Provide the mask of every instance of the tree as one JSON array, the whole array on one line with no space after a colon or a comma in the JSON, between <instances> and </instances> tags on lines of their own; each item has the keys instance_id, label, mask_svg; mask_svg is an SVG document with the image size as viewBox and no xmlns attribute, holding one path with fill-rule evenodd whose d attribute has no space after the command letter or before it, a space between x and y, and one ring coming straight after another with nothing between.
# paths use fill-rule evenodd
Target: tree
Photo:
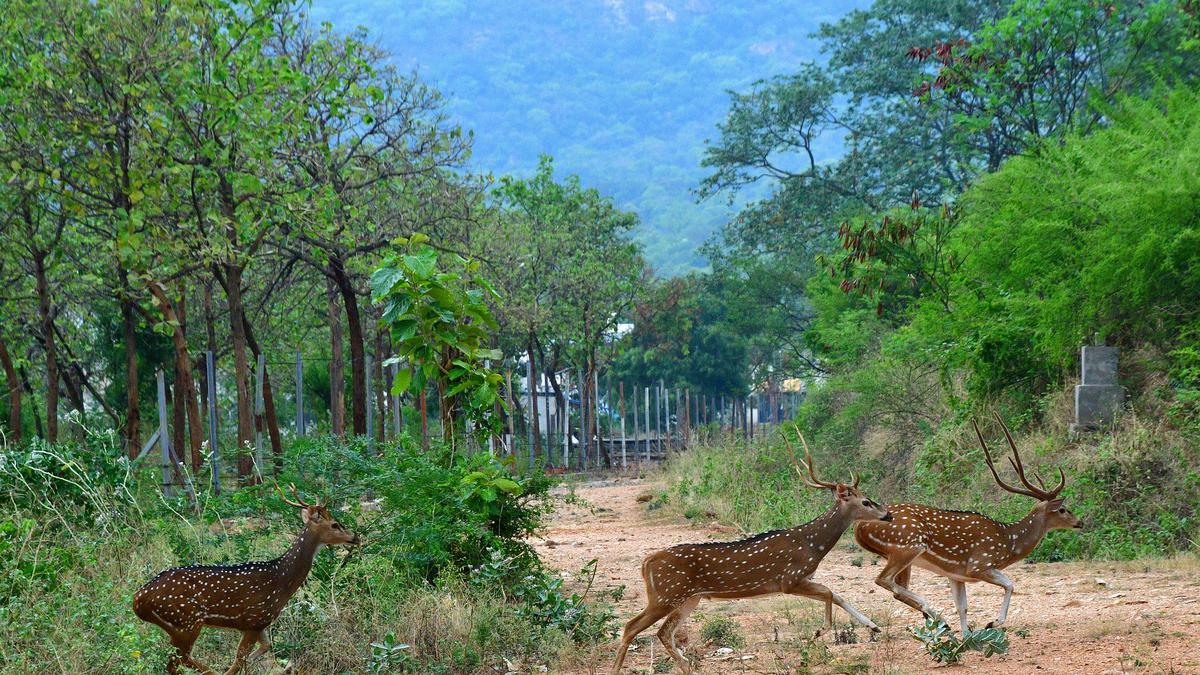
<instances>
[{"instance_id":1,"label":"tree","mask_svg":"<svg viewBox=\"0 0 1200 675\"><path fill-rule=\"evenodd\" d=\"M304 112L303 132L289 137L283 151L289 165L291 180L306 191L306 203L286 229L283 246L328 278L339 295L346 314L351 364L351 421L354 434L366 434L365 328L360 313L358 279L366 277L370 267L357 259L382 251L395 237L434 227L435 223L421 219L416 209L404 208L410 202L423 199L429 186L442 187L445 172L459 168L469 152L469 138L446 120L439 94L414 76L403 76L386 63L386 53L370 45L362 31L339 37L328 26L316 31L307 26L280 31L275 37L278 51L315 86ZM331 359L330 381L338 388L343 378L341 358ZM340 326L331 332L333 354L342 353ZM344 431L335 424L336 435ZM335 410L335 420L344 413Z\"/></svg>"},{"instance_id":2,"label":"tree","mask_svg":"<svg viewBox=\"0 0 1200 675\"><path fill-rule=\"evenodd\" d=\"M496 309L508 343L518 355L522 350L532 365L540 363L556 390L561 389L553 373L561 358L586 370L580 390L585 410L596 395L594 382L601 350L622 316L631 308L646 274L639 246L629 239L637 216L621 211L594 189L583 188L577 176L570 176L561 182L555 180L552 159L543 157L536 174L528 180L503 178L494 195L501 210L484 240L490 259L507 262L492 268L499 287L504 290L506 302ZM540 444L536 409L530 412L536 444ZM553 357L548 360L544 352L548 347Z\"/></svg>"},{"instance_id":3,"label":"tree","mask_svg":"<svg viewBox=\"0 0 1200 675\"><path fill-rule=\"evenodd\" d=\"M828 66L805 66L795 75L756 83L745 93L732 93L730 111L702 163L713 172L700 184L700 198L768 195L750 203L704 248L723 287L756 296L753 306L761 312L748 327L769 343L794 343L788 373L814 373L821 369L796 337L812 327L813 314L804 298L808 279L823 269L813 259L845 241L841 223L874 219L913 200L934 208L949 202L982 172L996 169L1005 159L1061 138L1073 128L1087 128L1104 120L1104 102L1124 92L1139 91L1159 74L1168 80L1192 78L1194 56L1177 51L1186 31L1185 12L1174 2L1145 3L1122 10L1081 0L1049 2L878 0L867 10L856 11L819 31L829 56ZM827 148L841 136L846 150L840 159L830 159Z\"/></svg>"},{"instance_id":4,"label":"tree","mask_svg":"<svg viewBox=\"0 0 1200 675\"><path fill-rule=\"evenodd\" d=\"M485 366L485 361L501 359L501 352L487 346L497 326L487 301L498 296L491 286L479 273L480 263L455 255L450 256L448 265L440 263L438 252L429 245L427 236L417 234L397 242L401 249L387 259L371 278L374 302L383 304L382 322L388 326L399 355L390 361L401 366L392 391L397 394L413 387L420 391L432 384L438 390L443 438L454 446L460 419L470 420L477 439L481 440L500 432L500 417L495 414L495 405L500 401L499 390L501 375Z\"/></svg>"}]
</instances>

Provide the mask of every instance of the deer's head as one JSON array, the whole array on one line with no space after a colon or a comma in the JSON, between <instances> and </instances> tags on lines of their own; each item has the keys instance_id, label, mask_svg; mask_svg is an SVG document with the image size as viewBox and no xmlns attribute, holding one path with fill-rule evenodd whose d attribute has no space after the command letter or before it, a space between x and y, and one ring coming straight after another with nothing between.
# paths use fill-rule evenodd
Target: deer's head
<instances>
[{"instance_id":1,"label":"deer's head","mask_svg":"<svg viewBox=\"0 0 1200 675\"><path fill-rule=\"evenodd\" d=\"M308 503L302 500L294 484L289 486L295 496L295 500L289 500L281 489L277 487L284 502L300 509L301 516L307 531L314 536L318 543L324 545L357 545L361 542L358 537L340 524L331 514L325 505Z\"/></svg>"},{"instance_id":2,"label":"deer's head","mask_svg":"<svg viewBox=\"0 0 1200 675\"><path fill-rule=\"evenodd\" d=\"M889 521L893 519L886 507L868 498L858 487L860 478L852 472L852 482L848 484L822 481L815 474L812 456L802 435L799 437L804 445L805 459L799 461L807 472L807 477L797 464L796 471L807 486L820 489L828 489L833 493L835 507L852 520L876 520ZM792 450L789 442L788 449Z\"/></svg>"},{"instance_id":3,"label":"deer's head","mask_svg":"<svg viewBox=\"0 0 1200 675\"><path fill-rule=\"evenodd\" d=\"M1016 487L1004 482L1000 477L995 467L987 445L976 422L972 420L973 426L984 453L987 465L998 485L1007 491L1028 496L1038 500L1035 510L1043 516L1047 529L1081 529L1083 525L1081 520L1067 509L1059 495L1065 486L1065 475L1060 467L1060 482L1053 489L1048 489L1039 475L1035 472L1036 485L1027 479L1018 449L1002 419L996 414L996 419L1001 427L1012 452L1009 462L1024 487Z\"/></svg>"}]
</instances>

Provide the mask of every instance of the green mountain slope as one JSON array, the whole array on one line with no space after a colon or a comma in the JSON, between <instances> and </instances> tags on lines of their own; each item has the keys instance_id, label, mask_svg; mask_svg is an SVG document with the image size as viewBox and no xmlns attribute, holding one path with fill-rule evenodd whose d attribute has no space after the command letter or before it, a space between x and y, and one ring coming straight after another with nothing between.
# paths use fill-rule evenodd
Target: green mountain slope
<instances>
[{"instance_id":1,"label":"green mountain slope","mask_svg":"<svg viewBox=\"0 0 1200 675\"><path fill-rule=\"evenodd\" d=\"M552 154L560 171L575 173L642 217L639 235L659 272L671 274L704 264L696 249L732 212L722 203L695 204L690 191L704 174L699 164L706 138L712 137L727 108L726 90L744 87L757 79L794 71L800 63L821 57L810 35L822 22L832 21L864 2L839 2L834 0L737 2L710 0L609 0L470 2L463 0L314 0L311 16L346 31L364 25L403 69L415 69L449 96L451 113L476 134L474 166L479 170L530 175L541 153Z\"/></svg>"}]
</instances>

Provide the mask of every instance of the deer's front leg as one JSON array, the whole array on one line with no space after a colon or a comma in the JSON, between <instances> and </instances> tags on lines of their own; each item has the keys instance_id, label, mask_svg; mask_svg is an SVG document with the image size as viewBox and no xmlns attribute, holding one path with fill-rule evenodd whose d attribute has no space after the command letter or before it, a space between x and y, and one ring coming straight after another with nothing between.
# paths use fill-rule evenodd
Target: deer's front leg
<instances>
[{"instance_id":1,"label":"deer's front leg","mask_svg":"<svg viewBox=\"0 0 1200 675\"><path fill-rule=\"evenodd\" d=\"M964 635L968 630L968 610L967 595L965 582L949 579L950 586L953 593L955 604L959 615L961 632Z\"/></svg>"},{"instance_id":2,"label":"deer's front leg","mask_svg":"<svg viewBox=\"0 0 1200 675\"><path fill-rule=\"evenodd\" d=\"M987 628L997 628L1001 626L1005 623L1010 603L1014 588L1012 581L1008 577L998 570L994 569L990 569L976 575L977 578L988 583L1002 587L1005 593L998 618L995 621L988 623Z\"/></svg>"},{"instance_id":3,"label":"deer's front leg","mask_svg":"<svg viewBox=\"0 0 1200 675\"><path fill-rule=\"evenodd\" d=\"M860 611L837 594L821 584L808 580L793 585L789 592L823 601L826 605L826 623L829 627L833 627L832 616L832 605L836 604L848 613L858 623L869 628L873 632L880 632L878 626Z\"/></svg>"}]
</instances>

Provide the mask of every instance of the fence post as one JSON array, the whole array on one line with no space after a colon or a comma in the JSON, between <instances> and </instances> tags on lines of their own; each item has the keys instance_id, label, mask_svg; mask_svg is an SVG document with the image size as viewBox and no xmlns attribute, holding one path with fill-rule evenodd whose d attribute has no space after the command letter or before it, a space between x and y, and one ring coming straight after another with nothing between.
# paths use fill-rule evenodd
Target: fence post
<instances>
[{"instance_id":1,"label":"fence post","mask_svg":"<svg viewBox=\"0 0 1200 675\"><path fill-rule=\"evenodd\" d=\"M508 423L508 430L506 447L509 456L513 455L515 450L515 411L512 387L512 369L507 367L505 372L506 388L505 395L507 403L508 411L507 419ZM422 425L423 445L426 441L424 440L425 432L424 411L422 408Z\"/></svg>"},{"instance_id":2,"label":"fence post","mask_svg":"<svg viewBox=\"0 0 1200 675\"><path fill-rule=\"evenodd\" d=\"M160 369L156 371L158 415L159 413L159 441L161 452L162 474L162 493L165 498L171 497L172 489L171 475L172 463L166 408L166 392L164 372Z\"/></svg>"},{"instance_id":3,"label":"fence post","mask_svg":"<svg viewBox=\"0 0 1200 675\"><path fill-rule=\"evenodd\" d=\"M692 406L690 394L690 389L683 389L684 400L685 422L683 434L685 443L690 443L691 438L692 418Z\"/></svg>"},{"instance_id":4,"label":"fence post","mask_svg":"<svg viewBox=\"0 0 1200 675\"><path fill-rule=\"evenodd\" d=\"M632 389L632 395L631 399L632 407L632 415L633 445L635 457L636 458L638 447L639 424L638 421L638 400L639 398L637 385L635 384Z\"/></svg>"},{"instance_id":5,"label":"fence post","mask_svg":"<svg viewBox=\"0 0 1200 675\"><path fill-rule=\"evenodd\" d=\"M621 439L622 465L623 470L627 468L626 432L625 409L625 401L623 381L619 383L620 409Z\"/></svg>"},{"instance_id":6,"label":"fence post","mask_svg":"<svg viewBox=\"0 0 1200 675\"><path fill-rule=\"evenodd\" d=\"M531 468L534 464L535 459L534 450L534 432L533 423L537 412L534 407L536 403L535 399L536 385L534 378L533 364L532 359L527 361L527 395L528 405L526 409L527 421L527 434L529 465Z\"/></svg>"},{"instance_id":7,"label":"fence post","mask_svg":"<svg viewBox=\"0 0 1200 675\"><path fill-rule=\"evenodd\" d=\"M219 469L218 434L214 355L212 351L205 351L206 361L209 413L208 417L209 429L211 488L213 494L220 494Z\"/></svg>"},{"instance_id":8,"label":"fence post","mask_svg":"<svg viewBox=\"0 0 1200 675\"><path fill-rule=\"evenodd\" d=\"M374 450L374 427L375 421L374 417L375 407L375 403L373 391L373 367L371 354L364 353L365 379L366 428L367 432L367 446L369 450ZM298 417L298 425L301 423Z\"/></svg>"},{"instance_id":9,"label":"fence post","mask_svg":"<svg viewBox=\"0 0 1200 675\"><path fill-rule=\"evenodd\" d=\"M642 394L647 397L642 402L642 411L644 419L643 426L646 426L646 461L650 462L650 387L642 389Z\"/></svg>"},{"instance_id":10,"label":"fence post","mask_svg":"<svg viewBox=\"0 0 1200 675\"><path fill-rule=\"evenodd\" d=\"M546 416L541 420L541 424L546 430L546 448L545 452L546 466L554 466L554 425L550 423L550 401L553 397L554 389L550 384L550 378L546 377L546 382L547 386L546 395L541 403L542 410L546 410ZM541 381L541 375L537 376Z\"/></svg>"},{"instance_id":11,"label":"fence post","mask_svg":"<svg viewBox=\"0 0 1200 675\"><path fill-rule=\"evenodd\" d=\"M257 356L256 363L255 404L254 412L255 416L255 468L261 479L263 462L263 427L265 422L264 417L264 385L265 363L265 353L261 351Z\"/></svg>"},{"instance_id":12,"label":"fence post","mask_svg":"<svg viewBox=\"0 0 1200 675\"><path fill-rule=\"evenodd\" d=\"M585 432L586 426L585 385L586 381L584 377L582 368L578 368L576 373L577 377L577 384L580 397L579 444L576 463L580 470L586 469L587 453L587 440Z\"/></svg>"},{"instance_id":13,"label":"fence post","mask_svg":"<svg viewBox=\"0 0 1200 675\"><path fill-rule=\"evenodd\" d=\"M295 354L296 358L295 375L295 415L294 430L297 436L304 436L305 432L303 418L303 366L301 353L298 349Z\"/></svg>"},{"instance_id":14,"label":"fence post","mask_svg":"<svg viewBox=\"0 0 1200 675\"><path fill-rule=\"evenodd\" d=\"M594 413L593 421L596 428L596 450L594 460L597 467L600 466L602 454L603 456L601 445L603 441L600 412L600 391L598 385L598 369L593 362L593 380L592 384L593 394L592 406Z\"/></svg>"},{"instance_id":15,"label":"fence post","mask_svg":"<svg viewBox=\"0 0 1200 675\"><path fill-rule=\"evenodd\" d=\"M569 367L563 370L563 378L562 389L564 409L562 416L562 427L563 433L562 444L562 464L564 471L570 467L569 459L570 441L570 397L569 393L570 383L570 371Z\"/></svg>"}]
</instances>

